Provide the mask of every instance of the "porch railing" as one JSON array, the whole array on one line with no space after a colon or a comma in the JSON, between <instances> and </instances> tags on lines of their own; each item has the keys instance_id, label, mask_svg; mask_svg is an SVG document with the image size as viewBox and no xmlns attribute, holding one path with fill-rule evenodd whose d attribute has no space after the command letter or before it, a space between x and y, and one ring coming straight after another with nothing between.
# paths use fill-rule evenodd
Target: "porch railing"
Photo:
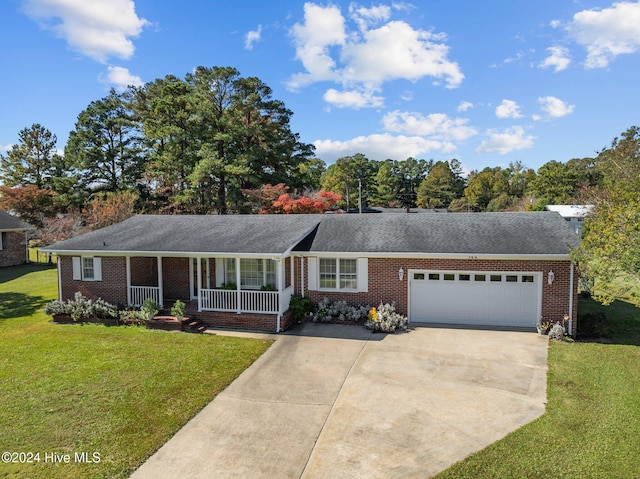
<instances>
[{"instance_id":1,"label":"porch railing","mask_svg":"<svg viewBox=\"0 0 640 479\"><path fill-rule=\"evenodd\" d=\"M247 313L278 313L287 309L288 304L294 287L289 287L281 293L277 291L266 291L240 290L240 306L238 309L238 290L202 289L201 294L202 310L209 311L234 312Z\"/></svg>"},{"instance_id":2,"label":"porch railing","mask_svg":"<svg viewBox=\"0 0 640 479\"><path fill-rule=\"evenodd\" d=\"M134 306L138 307L142 305L147 298L152 298L156 303L161 304L160 297L160 287L142 286L130 286L130 306Z\"/></svg>"}]
</instances>

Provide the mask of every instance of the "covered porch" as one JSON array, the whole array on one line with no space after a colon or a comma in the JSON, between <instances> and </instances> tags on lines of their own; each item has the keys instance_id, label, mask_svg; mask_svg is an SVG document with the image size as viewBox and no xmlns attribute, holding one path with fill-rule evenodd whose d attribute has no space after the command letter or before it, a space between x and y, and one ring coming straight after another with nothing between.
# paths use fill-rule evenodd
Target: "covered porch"
<instances>
[{"instance_id":1,"label":"covered porch","mask_svg":"<svg viewBox=\"0 0 640 479\"><path fill-rule=\"evenodd\" d=\"M129 306L140 307L148 297L163 306L178 299L195 305L197 312L214 312L244 314L273 314L281 316L288 310L291 297L293 293L293 263L290 256L271 255L271 256L196 257L156 256L126 256L127 302Z\"/></svg>"}]
</instances>

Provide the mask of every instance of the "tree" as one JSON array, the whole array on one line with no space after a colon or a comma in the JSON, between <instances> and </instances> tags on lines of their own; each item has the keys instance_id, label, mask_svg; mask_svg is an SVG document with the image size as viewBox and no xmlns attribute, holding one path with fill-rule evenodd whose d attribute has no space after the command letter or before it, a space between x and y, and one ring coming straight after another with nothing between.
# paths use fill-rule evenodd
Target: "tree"
<instances>
[{"instance_id":1,"label":"tree","mask_svg":"<svg viewBox=\"0 0 640 479\"><path fill-rule=\"evenodd\" d=\"M42 227L44 219L56 215L56 206L54 200L56 194L52 190L41 188L35 185L28 185L11 188L7 186L0 186L0 208L15 212L21 219L30 224L37 227Z\"/></svg>"},{"instance_id":2,"label":"tree","mask_svg":"<svg viewBox=\"0 0 640 479\"><path fill-rule=\"evenodd\" d=\"M341 200L341 196L331 192L321 191L310 196L302 196L298 198L293 198L287 193L279 197L267 211L263 211L263 213L303 214L315 214L322 213L334 209L339 201Z\"/></svg>"},{"instance_id":3,"label":"tree","mask_svg":"<svg viewBox=\"0 0 640 479\"><path fill-rule=\"evenodd\" d=\"M531 180L529 187L532 194L545 204L570 204L576 202L579 191L584 188L597 185L601 177L595 169L593 159L585 158L583 159L573 159L564 164L554 160L547 162L538 169L536 178Z\"/></svg>"},{"instance_id":4,"label":"tree","mask_svg":"<svg viewBox=\"0 0 640 479\"><path fill-rule=\"evenodd\" d=\"M461 191L462 180L460 176L455 174L450 167L448 162L438 161L430 170L425 179L421 182L417 192L417 206L424 208L446 208L460 195Z\"/></svg>"},{"instance_id":5,"label":"tree","mask_svg":"<svg viewBox=\"0 0 640 479\"><path fill-rule=\"evenodd\" d=\"M428 173L433 166L433 160L426 161L422 159L418 160L410 157L405 160L394 162L393 175L397 175L399 184L398 197L400 204L404 207L416 207L417 201L417 189Z\"/></svg>"},{"instance_id":6,"label":"tree","mask_svg":"<svg viewBox=\"0 0 640 479\"><path fill-rule=\"evenodd\" d=\"M143 159L141 145L141 133L125 103L123 96L118 94L112 89L107 97L93 102L79 115L75 128L71 133L65 151L65 160L68 166L77 168L81 172L83 186L89 190L115 192L134 187L143 172Z\"/></svg>"},{"instance_id":7,"label":"tree","mask_svg":"<svg viewBox=\"0 0 640 479\"><path fill-rule=\"evenodd\" d=\"M387 160L380 163L378 170L373 179L375 185L370 200L372 205L384 207L392 207L398 205L398 194L400 183L398 175L394 174L394 164L392 160Z\"/></svg>"},{"instance_id":8,"label":"tree","mask_svg":"<svg viewBox=\"0 0 640 479\"><path fill-rule=\"evenodd\" d=\"M347 209L357 207L361 199L362 205L367 206L370 195L373 193L374 183L373 178L377 171L377 163L371 161L364 155L360 153L356 153L355 155L342 157L337 160L335 164L329 166L323 176L322 185L323 190L337 193L344 197Z\"/></svg>"},{"instance_id":9,"label":"tree","mask_svg":"<svg viewBox=\"0 0 640 479\"><path fill-rule=\"evenodd\" d=\"M126 192L114 192L102 193L98 195L91 201L83 212L83 217L89 229L93 230L105 227L125 220L134 215L136 203L139 197L134 192L128 191Z\"/></svg>"},{"instance_id":10,"label":"tree","mask_svg":"<svg viewBox=\"0 0 640 479\"><path fill-rule=\"evenodd\" d=\"M19 133L19 143L12 146L6 157L0 154L0 180L8 187L35 185L38 189L51 188L51 182L54 175L54 167L53 163L56 156L55 149L57 137L41 125L36 123L30 127L22 129Z\"/></svg>"},{"instance_id":11,"label":"tree","mask_svg":"<svg viewBox=\"0 0 640 479\"><path fill-rule=\"evenodd\" d=\"M640 189L640 127L631 127L619 138L615 138L610 147L602 150L597 157L595 162L598 172L602 174L602 185L597 195L592 198L595 206L585 221L581 248L574 251L573 256L578 262L581 273L588 278L595 280L595 297L606 304L617 298L625 297L640 307L640 197L638 193Z\"/></svg>"}]
</instances>

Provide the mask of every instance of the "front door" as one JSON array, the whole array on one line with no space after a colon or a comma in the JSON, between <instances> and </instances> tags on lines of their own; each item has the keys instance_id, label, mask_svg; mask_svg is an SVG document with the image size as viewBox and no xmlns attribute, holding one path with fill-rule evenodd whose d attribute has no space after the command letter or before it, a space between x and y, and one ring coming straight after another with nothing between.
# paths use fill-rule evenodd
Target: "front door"
<instances>
[{"instance_id":1,"label":"front door","mask_svg":"<svg viewBox=\"0 0 640 479\"><path fill-rule=\"evenodd\" d=\"M198 263L198 258L191 258L190 263L190 283L191 299L195 301L198 297L198 280L197 276L198 272L197 261ZM203 288L210 289L209 262L208 258L202 259L201 271L202 281L201 283Z\"/></svg>"}]
</instances>

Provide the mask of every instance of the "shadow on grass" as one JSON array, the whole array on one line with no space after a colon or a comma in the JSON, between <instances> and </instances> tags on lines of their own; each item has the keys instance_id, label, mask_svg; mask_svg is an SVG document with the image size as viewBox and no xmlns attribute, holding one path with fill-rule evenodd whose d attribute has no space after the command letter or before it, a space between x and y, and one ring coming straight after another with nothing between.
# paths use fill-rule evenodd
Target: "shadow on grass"
<instances>
[{"instance_id":1,"label":"shadow on grass","mask_svg":"<svg viewBox=\"0 0 640 479\"><path fill-rule=\"evenodd\" d=\"M45 307L48 302L48 300L41 296L34 296L21 293L8 292L6 293L0 293L0 320L24 317L28 317Z\"/></svg>"},{"instance_id":2,"label":"shadow on grass","mask_svg":"<svg viewBox=\"0 0 640 479\"><path fill-rule=\"evenodd\" d=\"M31 263L27 264L9 267L0 268L0 283L3 283L18 279L19 278L30 273L40 271L56 268L56 265L51 265Z\"/></svg>"},{"instance_id":3,"label":"shadow on grass","mask_svg":"<svg viewBox=\"0 0 640 479\"><path fill-rule=\"evenodd\" d=\"M592 299L580 298L578 306L579 315L578 324L578 330L580 333L580 316L586 313L604 313L606 320L600 327L602 334L598 337L594 338L577 336L581 342L593 342L623 345L633 345L640 346L640 308L636 307L630 303L621 300L617 300L608 305L604 305Z\"/></svg>"}]
</instances>

